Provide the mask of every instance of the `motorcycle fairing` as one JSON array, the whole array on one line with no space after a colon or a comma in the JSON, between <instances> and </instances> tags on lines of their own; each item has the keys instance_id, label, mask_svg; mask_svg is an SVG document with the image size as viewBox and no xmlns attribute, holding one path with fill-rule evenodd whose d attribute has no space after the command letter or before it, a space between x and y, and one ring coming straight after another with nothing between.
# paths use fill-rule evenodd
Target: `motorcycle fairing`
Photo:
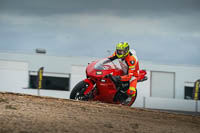
<instances>
[{"instance_id":1,"label":"motorcycle fairing","mask_svg":"<svg viewBox=\"0 0 200 133\"><path fill-rule=\"evenodd\" d=\"M94 84L92 81L93 80L91 80L87 78L87 79L84 80L84 83L85 81L88 85L88 86L84 92L84 95L88 94L93 88Z\"/></svg>"}]
</instances>

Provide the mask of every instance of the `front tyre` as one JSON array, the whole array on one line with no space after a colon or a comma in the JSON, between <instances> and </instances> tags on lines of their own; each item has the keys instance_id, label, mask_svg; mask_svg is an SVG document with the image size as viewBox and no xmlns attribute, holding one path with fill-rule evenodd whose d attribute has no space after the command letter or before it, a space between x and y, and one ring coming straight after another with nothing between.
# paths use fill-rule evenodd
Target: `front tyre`
<instances>
[{"instance_id":1,"label":"front tyre","mask_svg":"<svg viewBox=\"0 0 200 133\"><path fill-rule=\"evenodd\" d=\"M84 92L88 86L88 84L83 81L81 81L77 84L76 85L72 90L70 95L70 99L81 100L88 100L84 94Z\"/></svg>"}]
</instances>

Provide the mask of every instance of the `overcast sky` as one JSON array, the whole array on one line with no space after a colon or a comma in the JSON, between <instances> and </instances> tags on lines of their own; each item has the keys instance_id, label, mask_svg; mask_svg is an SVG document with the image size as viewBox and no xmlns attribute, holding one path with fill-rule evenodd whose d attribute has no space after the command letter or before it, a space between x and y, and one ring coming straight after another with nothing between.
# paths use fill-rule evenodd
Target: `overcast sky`
<instances>
[{"instance_id":1,"label":"overcast sky","mask_svg":"<svg viewBox=\"0 0 200 133\"><path fill-rule=\"evenodd\" d=\"M0 0L0 51L18 52L27 53L34 53L36 48L45 48L48 55L77 56L105 57L109 55L107 51L109 50L113 53L117 42L126 41L130 44L131 48L135 49L140 60L152 61L157 63L176 64L196 64L200 65L200 0L97 0L14 0Z\"/></svg>"}]
</instances>

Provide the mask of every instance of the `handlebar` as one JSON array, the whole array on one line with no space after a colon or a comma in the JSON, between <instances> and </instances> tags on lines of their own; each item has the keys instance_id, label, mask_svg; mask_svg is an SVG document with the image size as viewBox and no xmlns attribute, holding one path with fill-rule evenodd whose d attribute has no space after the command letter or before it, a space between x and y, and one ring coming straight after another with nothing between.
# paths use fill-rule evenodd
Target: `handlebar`
<instances>
[{"instance_id":1,"label":"handlebar","mask_svg":"<svg viewBox=\"0 0 200 133\"><path fill-rule=\"evenodd\" d=\"M147 80L149 78L146 76L141 80L136 81L138 82L142 82Z\"/></svg>"}]
</instances>

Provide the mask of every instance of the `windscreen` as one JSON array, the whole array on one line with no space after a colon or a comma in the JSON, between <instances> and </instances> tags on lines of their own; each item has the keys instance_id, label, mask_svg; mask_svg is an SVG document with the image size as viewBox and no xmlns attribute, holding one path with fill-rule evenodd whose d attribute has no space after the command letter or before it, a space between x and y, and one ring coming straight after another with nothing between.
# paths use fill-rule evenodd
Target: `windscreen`
<instances>
[{"instance_id":1,"label":"windscreen","mask_svg":"<svg viewBox=\"0 0 200 133\"><path fill-rule=\"evenodd\" d=\"M120 65L119 64L118 59L117 61L113 61L113 62L108 59L108 58L104 58L106 59L103 59L97 62L94 68L97 70L104 70L117 69L121 69Z\"/></svg>"}]
</instances>

